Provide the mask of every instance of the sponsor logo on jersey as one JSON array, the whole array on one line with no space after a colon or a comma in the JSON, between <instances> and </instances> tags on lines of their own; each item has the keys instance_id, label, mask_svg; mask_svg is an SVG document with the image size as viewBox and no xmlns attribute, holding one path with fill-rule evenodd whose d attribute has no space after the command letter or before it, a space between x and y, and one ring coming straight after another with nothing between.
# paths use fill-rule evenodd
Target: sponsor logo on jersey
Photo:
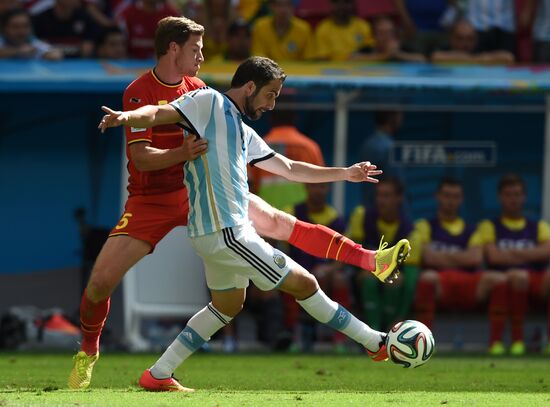
<instances>
[{"instance_id":1,"label":"sponsor logo on jersey","mask_svg":"<svg viewBox=\"0 0 550 407\"><path fill-rule=\"evenodd\" d=\"M135 97L131 97L130 100L131 103L140 103L141 101L141 99Z\"/></svg>"}]
</instances>

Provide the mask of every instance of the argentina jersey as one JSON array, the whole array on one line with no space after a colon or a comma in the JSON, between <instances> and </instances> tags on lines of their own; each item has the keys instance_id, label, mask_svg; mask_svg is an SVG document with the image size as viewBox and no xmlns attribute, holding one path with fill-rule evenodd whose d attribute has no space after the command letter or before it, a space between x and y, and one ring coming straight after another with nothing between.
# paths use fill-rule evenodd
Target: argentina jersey
<instances>
[{"instance_id":1,"label":"argentina jersey","mask_svg":"<svg viewBox=\"0 0 550 407\"><path fill-rule=\"evenodd\" d=\"M255 162L272 157L274 153L252 128L243 123L241 114L238 108L228 97L213 89L206 87L185 94L171 103L183 118L181 124L191 132L208 140L208 151L197 159L184 163L184 182L188 190L189 200L188 234L192 237L200 236L221 230L225 228L244 224L248 222L248 195L247 162Z\"/></svg>"}]
</instances>

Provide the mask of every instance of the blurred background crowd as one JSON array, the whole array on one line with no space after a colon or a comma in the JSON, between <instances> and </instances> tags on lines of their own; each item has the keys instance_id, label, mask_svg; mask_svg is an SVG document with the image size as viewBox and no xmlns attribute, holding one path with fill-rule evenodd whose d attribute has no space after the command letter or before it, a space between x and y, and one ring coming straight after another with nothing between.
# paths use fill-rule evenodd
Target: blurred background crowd
<instances>
[{"instance_id":1,"label":"blurred background crowd","mask_svg":"<svg viewBox=\"0 0 550 407\"><path fill-rule=\"evenodd\" d=\"M481 63L488 64L541 63L550 61L550 1L545 0L302 0L0 0L0 58L34 59L38 58L56 60L67 58L144 59L154 58L153 40L157 22L164 17L183 15L205 25L204 54L207 61L231 60L240 61L250 55L263 55L279 61L342 61L347 60Z\"/></svg>"}]
</instances>

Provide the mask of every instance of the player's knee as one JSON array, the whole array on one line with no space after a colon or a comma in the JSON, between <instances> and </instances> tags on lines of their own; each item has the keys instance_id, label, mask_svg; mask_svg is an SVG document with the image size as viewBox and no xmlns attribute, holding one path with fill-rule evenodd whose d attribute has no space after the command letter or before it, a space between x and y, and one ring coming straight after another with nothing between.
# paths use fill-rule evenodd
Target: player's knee
<instances>
[{"instance_id":1,"label":"player's knee","mask_svg":"<svg viewBox=\"0 0 550 407\"><path fill-rule=\"evenodd\" d=\"M528 271L519 269L513 269L508 272L508 281L511 287L517 289L523 289L527 288L529 279Z\"/></svg>"},{"instance_id":2,"label":"player's knee","mask_svg":"<svg viewBox=\"0 0 550 407\"><path fill-rule=\"evenodd\" d=\"M276 210L275 215L274 213L275 224L277 231L278 236L278 240L287 241L289 240L292 233L295 221L294 217L280 210Z\"/></svg>"},{"instance_id":3,"label":"player's knee","mask_svg":"<svg viewBox=\"0 0 550 407\"><path fill-rule=\"evenodd\" d=\"M439 279L439 276L437 272L433 270L424 270L420 275L419 279L421 282L434 285L438 283Z\"/></svg>"}]
</instances>

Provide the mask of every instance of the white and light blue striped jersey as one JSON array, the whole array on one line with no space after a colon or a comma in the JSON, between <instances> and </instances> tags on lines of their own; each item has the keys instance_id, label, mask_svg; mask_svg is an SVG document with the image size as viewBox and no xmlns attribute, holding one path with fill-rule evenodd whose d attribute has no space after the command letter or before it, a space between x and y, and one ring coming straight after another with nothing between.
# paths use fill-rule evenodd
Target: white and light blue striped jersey
<instances>
[{"instance_id":1,"label":"white and light blue striped jersey","mask_svg":"<svg viewBox=\"0 0 550 407\"><path fill-rule=\"evenodd\" d=\"M499 28L505 31L511 32L515 32L515 19L514 0L467 0L467 19L477 31L486 31L492 28Z\"/></svg>"},{"instance_id":2,"label":"white and light blue striped jersey","mask_svg":"<svg viewBox=\"0 0 550 407\"><path fill-rule=\"evenodd\" d=\"M189 201L188 234L192 237L213 233L227 227L241 225L248 222L248 196L247 161L252 164L272 157L275 153L260 137L256 132L242 121L242 116L236 104L226 96L211 88L205 87L185 94L171 104L183 117L181 124L192 132L208 140L208 152L193 161L185 162L184 183L188 189Z\"/></svg>"},{"instance_id":3,"label":"white and light blue striped jersey","mask_svg":"<svg viewBox=\"0 0 550 407\"><path fill-rule=\"evenodd\" d=\"M535 40L545 42L550 42L550 0L539 0L535 19L533 29L533 36Z\"/></svg>"}]
</instances>

